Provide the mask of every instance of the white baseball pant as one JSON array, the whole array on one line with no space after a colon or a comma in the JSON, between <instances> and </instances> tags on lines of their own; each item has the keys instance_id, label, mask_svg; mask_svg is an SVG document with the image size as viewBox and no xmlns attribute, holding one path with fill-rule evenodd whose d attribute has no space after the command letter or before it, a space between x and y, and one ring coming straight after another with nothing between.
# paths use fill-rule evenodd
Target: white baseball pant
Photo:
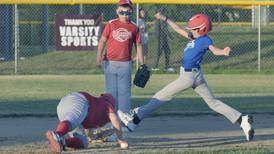
<instances>
[{"instance_id":1,"label":"white baseball pant","mask_svg":"<svg viewBox=\"0 0 274 154\"><path fill-rule=\"evenodd\" d=\"M185 90L189 88L194 88L195 92L199 94L211 109L218 113L223 115L227 118L233 123L234 123L240 118L241 114L240 112L225 104L214 96L208 86L207 83L204 78L203 73L201 69L197 69L193 70L190 72L186 72L185 73L184 68L181 67L180 76L174 81L169 84L161 90L154 95L150 101L146 104L138 108L137 112L138 118L143 119L163 104L168 101L172 99L176 94Z\"/></svg>"}]
</instances>

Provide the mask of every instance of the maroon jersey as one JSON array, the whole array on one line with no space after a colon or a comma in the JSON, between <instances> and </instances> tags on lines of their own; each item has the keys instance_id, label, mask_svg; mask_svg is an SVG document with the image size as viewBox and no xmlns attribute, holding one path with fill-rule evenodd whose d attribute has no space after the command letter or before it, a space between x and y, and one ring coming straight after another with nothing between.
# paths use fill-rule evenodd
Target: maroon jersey
<instances>
[{"instance_id":1,"label":"maroon jersey","mask_svg":"<svg viewBox=\"0 0 274 154\"><path fill-rule=\"evenodd\" d=\"M85 92L78 92L81 94L88 100L89 106L88 113L86 117L82 123L83 127L88 129L89 128L96 128L104 126L106 123L110 122L109 115L109 113L114 113L115 111L115 102L110 103L112 102L107 101L102 97L95 97Z\"/></svg>"},{"instance_id":2,"label":"maroon jersey","mask_svg":"<svg viewBox=\"0 0 274 154\"><path fill-rule=\"evenodd\" d=\"M105 58L106 60L119 61L129 61L131 60L132 50L133 43L138 44L142 43L141 42L141 38L138 27L136 24L131 21L127 23L120 22L118 18L113 20L109 21L106 25L102 34L102 36L106 38L107 39L106 46L106 51Z\"/></svg>"}]
</instances>

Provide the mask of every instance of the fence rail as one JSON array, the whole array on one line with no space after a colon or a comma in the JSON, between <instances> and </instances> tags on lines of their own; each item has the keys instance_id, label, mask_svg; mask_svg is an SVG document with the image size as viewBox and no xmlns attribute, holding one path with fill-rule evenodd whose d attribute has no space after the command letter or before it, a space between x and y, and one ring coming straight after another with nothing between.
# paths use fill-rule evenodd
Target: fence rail
<instances>
[{"instance_id":1,"label":"fence rail","mask_svg":"<svg viewBox=\"0 0 274 154\"><path fill-rule=\"evenodd\" d=\"M200 4L209 5L274 5L274 1L270 0L207 0L209 1L201 0L168 0L170 1L162 0L133 0L134 3L139 4L187 4L202 5ZM38 1L36 0L0 0L0 4L58 4L62 5L67 4L71 5L80 4L116 4L118 0L57 0L59 1L53 0Z\"/></svg>"}]
</instances>

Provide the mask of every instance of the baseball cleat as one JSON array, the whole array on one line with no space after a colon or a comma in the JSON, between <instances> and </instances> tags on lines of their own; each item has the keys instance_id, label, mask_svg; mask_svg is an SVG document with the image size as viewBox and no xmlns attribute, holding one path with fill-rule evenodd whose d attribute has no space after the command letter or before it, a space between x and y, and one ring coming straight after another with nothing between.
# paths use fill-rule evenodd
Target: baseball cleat
<instances>
[{"instance_id":1,"label":"baseball cleat","mask_svg":"<svg viewBox=\"0 0 274 154\"><path fill-rule=\"evenodd\" d=\"M125 125L130 132L132 132L136 129L138 125L134 124L133 122L134 116L132 116L119 110L118 111L118 115L123 124Z\"/></svg>"},{"instance_id":2,"label":"baseball cleat","mask_svg":"<svg viewBox=\"0 0 274 154\"><path fill-rule=\"evenodd\" d=\"M47 131L46 136L47 138L50 143L51 149L53 152L60 153L65 149L64 142L62 138L56 133L52 131L48 130L50 131Z\"/></svg>"},{"instance_id":3,"label":"baseball cleat","mask_svg":"<svg viewBox=\"0 0 274 154\"><path fill-rule=\"evenodd\" d=\"M247 116L242 116L242 120L241 125L240 125L244 132L244 133L246 136L247 141L249 141L253 139L255 132L253 127L252 126L253 121L253 117L249 115L245 115Z\"/></svg>"},{"instance_id":4,"label":"baseball cleat","mask_svg":"<svg viewBox=\"0 0 274 154\"><path fill-rule=\"evenodd\" d=\"M93 143L100 142L106 142L108 137L112 136L114 133L114 129L110 128L108 129L102 129L94 131L92 131L92 130L88 132L89 142Z\"/></svg>"}]
</instances>

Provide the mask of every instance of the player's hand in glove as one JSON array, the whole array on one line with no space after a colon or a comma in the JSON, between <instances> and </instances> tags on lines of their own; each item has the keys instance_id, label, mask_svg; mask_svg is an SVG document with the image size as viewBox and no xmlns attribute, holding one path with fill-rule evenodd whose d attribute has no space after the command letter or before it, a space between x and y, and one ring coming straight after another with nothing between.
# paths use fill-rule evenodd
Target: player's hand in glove
<instances>
[{"instance_id":1,"label":"player's hand in glove","mask_svg":"<svg viewBox=\"0 0 274 154\"><path fill-rule=\"evenodd\" d=\"M146 84L150 77L150 71L146 65L144 64L140 66L139 67L135 75L134 80L133 82L135 83L133 84L139 87L144 88Z\"/></svg>"}]
</instances>

